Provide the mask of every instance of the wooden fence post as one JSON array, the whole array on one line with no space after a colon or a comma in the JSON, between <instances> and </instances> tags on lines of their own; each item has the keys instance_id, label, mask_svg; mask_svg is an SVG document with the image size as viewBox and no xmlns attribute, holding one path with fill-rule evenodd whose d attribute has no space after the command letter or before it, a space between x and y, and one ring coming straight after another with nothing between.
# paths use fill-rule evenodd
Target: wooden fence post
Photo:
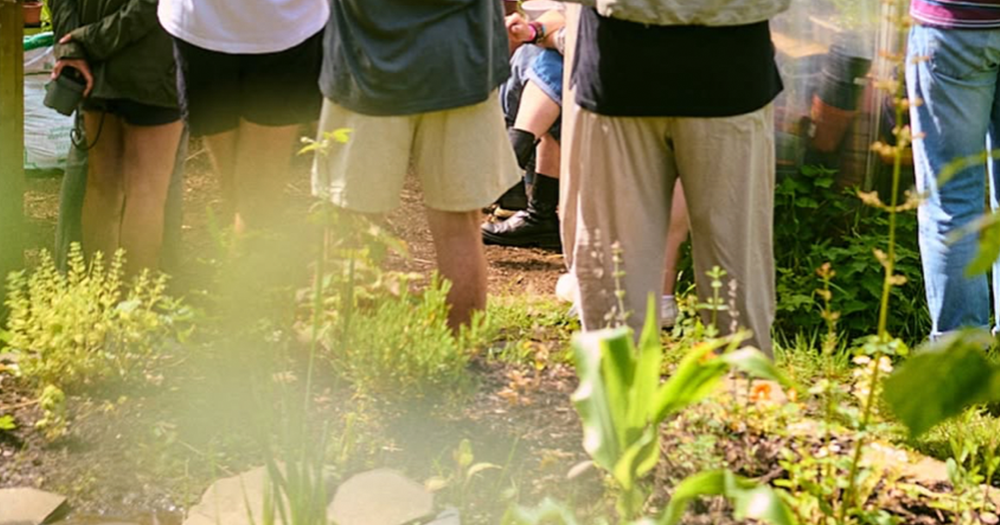
<instances>
[{"instance_id":1,"label":"wooden fence post","mask_svg":"<svg viewBox=\"0 0 1000 525\"><path fill-rule=\"evenodd\" d=\"M24 196L25 190L24 157L24 130L23 5L22 0L0 0L0 283L5 283L7 272L23 268L24 230ZM0 300L0 320L4 317L4 309ZM0 291L6 289L0 284ZM0 293L0 298L4 297L5 293Z\"/></svg>"}]
</instances>

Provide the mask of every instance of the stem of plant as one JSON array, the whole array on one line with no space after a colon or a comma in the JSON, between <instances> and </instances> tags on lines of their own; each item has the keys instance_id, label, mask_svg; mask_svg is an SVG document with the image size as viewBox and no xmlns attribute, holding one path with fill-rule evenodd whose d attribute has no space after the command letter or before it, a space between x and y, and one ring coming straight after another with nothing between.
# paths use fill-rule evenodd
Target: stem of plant
<instances>
[{"instance_id":1,"label":"stem of plant","mask_svg":"<svg viewBox=\"0 0 1000 525\"><path fill-rule=\"evenodd\" d=\"M323 203L323 213L322 228L320 234L320 251L317 257L313 287L313 295L310 346L305 388L304 414L308 413L311 403L311 391L314 370L315 358L318 350L323 308L323 281L325 273L325 267L329 238L329 204Z\"/></svg>"},{"instance_id":2,"label":"stem of plant","mask_svg":"<svg viewBox=\"0 0 1000 525\"><path fill-rule=\"evenodd\" d=\"M903 153L908 145L909 136L903 123L907 112L905 89L903 82L897 82L894 97L896 123L893 133L896 138L896 143L893 150L892 186L888 210L889 216L889 231L887 256L884 262L884 275L878 325L878 338L883 345L889 342L887 327L891 291L895 278L894 272L897 206ZM854 507L856 495L856 480L866 439L865 433L870 422L879 380L881 379L879 362L882 354L877 352L871 357L874 361L874 369L871 375L868 394L863 411L848 478L848 486L841 504L839 521L841 525L845 523L848 509ZM897 46L902 58L897 61L897 71L903 71L905 67L906 31L906 14L902 0L892 0L893 16L897 18L898 41Z\"/></svg>"}]
</instances>

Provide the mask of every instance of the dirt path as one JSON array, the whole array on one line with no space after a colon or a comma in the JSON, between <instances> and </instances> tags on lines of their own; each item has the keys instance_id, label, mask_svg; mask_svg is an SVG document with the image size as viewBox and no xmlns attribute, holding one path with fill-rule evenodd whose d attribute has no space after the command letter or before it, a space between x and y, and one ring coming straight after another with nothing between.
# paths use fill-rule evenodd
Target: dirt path
<instances>
[{"instance_id":1,"label":"dirt path","mask_svg":"<svg viewBox=\"0 0 1000 525\"><path fill-rule=\"evenodd\" d=\"M559 273L564 271L561 253L551 251L487 246L486 255L489 266L489 290L491 294L549 294L553 292ZM184 228L183 232L185 263L195 265L199 255L210 252L212 241L210 233L208 209L220 203L219 184L210 167L207 153L198 140L191 140L185 175ZM401 201L401 207L387 217L392 231L408 244L413 259L400 269L424 273L434 269L435 256L417 182L411 179L407 181ZM35 250L52 246L58 212L59 179L31 179L25 201L29 225L30 244ZM310 166L307 158L300 158L294 163L292 177L292 192L296 203L305 209L311 204L308 195Z\"/></svg>"}]
</instances>

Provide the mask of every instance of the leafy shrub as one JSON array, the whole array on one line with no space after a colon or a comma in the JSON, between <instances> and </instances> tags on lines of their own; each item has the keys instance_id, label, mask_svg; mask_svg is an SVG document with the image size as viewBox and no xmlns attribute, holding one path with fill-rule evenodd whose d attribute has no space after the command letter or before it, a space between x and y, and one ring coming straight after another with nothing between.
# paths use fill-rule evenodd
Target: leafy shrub
<instances>
[{"instance_id":1,"label":"leafy shrub","mask_svg":"<svg viewBox=\"0 0 1000 525\"><path fill-rule=\"evenodd\" d=\"M850 339L868 334L877 323L883 280L883 270L873 251L885 247L888 219L881 213L862 206L853 191L836 189L834 171L815 167L804 167L798 175L785 178L777 186L775 202L775 252L777 272L777 328L786 332L823 331L824 320L819 314L820 302L814 292L821 284L815 270L828 261L838 276L832 283L832 310L840 313L838 327ZM908 341L921 340L929 330L917 238L917 223L915 213L898 213L895 273L905 276L905 284L892 288L893 315L889 320L888 331Z\"/></svg>"},{"instance_id":2,"label":"leafy shrub","mask_svg":"<svg viewBox=\"0 0 1000 525\"><path fill-rule=\"evenodd\" d=\"M39 265L30 275L24 271L10 273L7 282L8 293L5 303L10 311L7 331L8 345L21 355L19 365L22 375L40 386L51 385L69 394L109 383L143 382L149 380L162 355L159 351L168 339L176 335L182 311L178 302L165 296L166 276L153 277L144 272L126 288L123 282L123 252L117 252L106 269L99 253L88 267L79 246L75 245L70 251L68 272L64 275L57 270L50 255L43 252Z\"/></svg>"},{"instance_id":3,"label":"leafy shrub","mask_svg":"<svg viewBox=\"0 0 1000 525\"><path fill-rule=\"evenodd\" d=\"M447 324L448 308L446 299L451 284L435 276L426 290L419 294L411 293L407 286L402 286L399 296L386 296L367 308L361 308L354 313L349 333L335 332L342 340L328 340L328 346L333 349L333 362L336 369L360 392L385 399L396 400L459 392L468 384L468 373L466 369L477 341L482 339L489 325L481 315L472 321L472 329L467 329L457 336L451 332Z\"/></svg>"}]
</instances>

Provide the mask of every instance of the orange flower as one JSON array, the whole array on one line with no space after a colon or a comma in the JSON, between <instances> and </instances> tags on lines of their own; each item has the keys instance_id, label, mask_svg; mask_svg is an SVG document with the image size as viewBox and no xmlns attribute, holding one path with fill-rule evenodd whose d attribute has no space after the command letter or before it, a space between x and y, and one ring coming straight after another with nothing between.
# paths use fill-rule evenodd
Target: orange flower
<instances>
[{"instance_id":1,"label":"orange flower","mask_svg":"<svg viewBox=\"0 0 1000 525\"><path fill-rule=\"evenodd\" d=\"M754 402L769 401L771 400L772 387L770 383L760 382L754 384L751 390L750 396L750 400Z\"/></svg>"}]
</instances>

